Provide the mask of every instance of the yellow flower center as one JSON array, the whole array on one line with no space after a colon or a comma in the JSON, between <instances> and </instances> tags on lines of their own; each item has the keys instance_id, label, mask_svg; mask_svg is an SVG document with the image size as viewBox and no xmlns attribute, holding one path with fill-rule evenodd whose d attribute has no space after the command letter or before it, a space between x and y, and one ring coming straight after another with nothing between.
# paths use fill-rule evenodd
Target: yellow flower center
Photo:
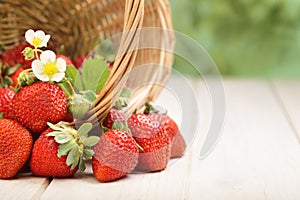
<instances>
[{"instance_id":1,"label":"yellow flower center","mask_svg":"<svg viewBox=\"0 0 300 200\"><path fill-rule=\"evenodd\" d=\"M50 77L51 77L58 72L58 69L55 62L49 62L44 65L44 70L43 68L44 74L45 74Z\"/></svg>"},{"instance_id":2,"label":"yellow flower center","mask_svg":"<svg viewBox=\"0 0 300 200\"><path fill-rule=\"evenodd\" d=\"M41 46L43 41L40 39L36 37L35 36L32 42L32 45L36 47L37 47Z\"/></svg>"}]
</instances>

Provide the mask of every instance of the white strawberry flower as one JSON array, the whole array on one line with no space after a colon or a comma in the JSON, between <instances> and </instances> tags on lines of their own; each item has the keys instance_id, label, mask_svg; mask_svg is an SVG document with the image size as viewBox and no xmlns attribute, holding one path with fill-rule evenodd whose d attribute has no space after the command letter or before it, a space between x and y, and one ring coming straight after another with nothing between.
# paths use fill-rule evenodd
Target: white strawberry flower
<instances>
[{"instance_id":1,"label":"white strawberry flower","mask_svg":"<svg viewBox=\"0 0 300 200\"><path fill-rule=\"evenodd\" d=\"M38 79L45 82L52 81L58 82L62 80L65 76L66 65L66 61L64 59L60 58L56 59L56 55L53 51L47 50L43 52L42 52L40 56L40 60L34 60L31 65L34 74L37 78Z\"/></svg>"},{"instance_id":2,"label":"white strawberry flower","mask_svg":"<svg viewBox=\"0 0 300 200\"><path fill-rule=\"evenodd\" d=\"M36 32L31 29L30 29L26 31L25 36L26 41L30 44L36 48L45 47L47 47L47 44L51 36L49 35L47 35L41 30L36 31Z\"/></svg>"}]
</instances>

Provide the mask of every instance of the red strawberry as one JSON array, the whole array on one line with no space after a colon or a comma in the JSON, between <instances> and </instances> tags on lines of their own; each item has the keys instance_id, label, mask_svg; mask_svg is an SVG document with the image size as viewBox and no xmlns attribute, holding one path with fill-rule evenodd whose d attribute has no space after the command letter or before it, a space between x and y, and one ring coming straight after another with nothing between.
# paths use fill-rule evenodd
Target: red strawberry
<instances>
[{"instance_id":1,"label":"red strawberry","mask_svg":"<svg viewBox=\"0 0 300 200\"><path fill-rule=\"evenodd\" d=\"M12 104L13 98L15 94L11 89L6 88L2 88L1 90L0 88L0 113L2 113L4 114L3 117L9 119L14 119L13 105Z\"/></svg>"},{"instance_id":2,"label":"red strawberry","mask_svg":"<svg viewBox=\"0 0 300 200\"><path fill-rule=\"evenodd\" d=\"M86 58L86 56L82 56L78 58L73 61L74 65L77 69L81 68L83 62Z\"/></svg>"},{"instance_id":3,"label":"red strawberry","mask_svg":"<svg viewBox=\"0 0 300 200\"><path fill-rule=\"evenodd\" d=\"M66 61L66 65L73 65L73 63L70 58L64 55L58 54L57 54L56 58L61 58L65 60Z\"/></svg>"},{"instance_id":4,"label":"red strawberry","mask_svg":"<svg viewBox=\"0 0 300 200\"><path fill-rule=\"evenodd\" d=\"M3 55L2 56L1 60L3 64L7 64L12 67L13 66L17 65L15 64L19 64L23 67L21 68L27 69L31 67L32 60L25 60L24 55L23 57L22 51L27 47L29 47L29 45L25 44L21 44L16 46L11 50L5 51Z\"/></svg>"},{"instance_id":5,"label":"red strawberry","mask_svg":"<svg viewBox=\"0 0 300 200\"><path fill-rule=\"evenodd\" d=\"M18 78L20 73L24 71L24 69L22 68L17 69L11 76L11 80L12 78L13 84L10 86L15 87L18 83Z\"/></svg>"},{"instance_id":6,"label":"red strawberry","mask_svg":"<svg viewBox=\"0 0 300 200\"><path fill-rule=\"evenodd\" d=\"M33 143L31 134L28 131L15 121L7 119L0 119L0 158L0 178L10 178L14 176L20 170L27 160L30 155L32 144Z\"/></svg>"},{"instance_id":7,"label":"red strawberry","mask_svg":"<svg viewBox=\"0 0 300 200\"><path fill-rule=\"evenodd\" d=\"M38 176L63 177L69 177L76 173L78 167L77 167L72 170L70 168L66 163L67 156L58 157L58 149L59 145L54 139L54 137L48 136L46 135L54 130L48 129L44 132L43 132L34 144L32 152L32 154L30 162L30 166L31 170L34 175Z\"/></svg>"},{"instance_id":8,"label":"red strawberry","mask_svg":"<svg viewBox=\"0 0 300 200\"><path fill-rule=\"evenodd\" d=\"M63 120L63 121L68 122L73 122L74 120L72 116L68 113L66 113L66 115Z\"/></svg>"},{"instance_id":9,"label":"red strawberry","mask_svg":"<svg viewBox=\"0 0 300 200\"><path fill-rule=\"evenodd\" d=\"M109 130L103 134L100 138L100 142L94 147L95 154L93 158L92 165L93 172L95 176L99 181L103 182L107 182L116 180L125 176L132 171L135 167L138 161L138 150L137 145L133 138L125 131L121 130Z\"/></svg>"},{"instance_id":10,"label":"red strawberry","mask_svg":"<svg viewBox=\"0 0 300 200\"><path fill-rule=\"evenodd\" d=\"M171 158L178 158L182 157L184 152L186 148L186 144L184 139L181 133L179 132L178 131L177 135L176 135L172 145L171 152Z\"/></svg>"},{"instance_id":11,"label":"red strawberry","mask_svg":"<svg viewBox=\"0 0 300 200\"><path fill-rule=\"evenodd\" d=\"M125 117L124 113L119 110L112 108L103 122L103 126L109 129L113 129L112 128L113 123L117 120L123 123L124 123Z\"/></svg>"},{"instance_id":12,"label":"red strawberry","mask_svg":"<svg viewBox=\"0 0 300 200\"><path fill-rule=\"evenodd\" d=\"M151 114L151 117L154 118L159 121L166 131L172 142L171 153L171 158L177 158L182 157L183 154L186 148L186 144L183 137L180 132L178 127L176 123L172 118L167 115L163 114Z\"/></svg>"},{"instance_id":13,"label":"red strawberry","mask_svg":"<svg viewBox=\"0 0 300 200\"><path fill-rule=\"evenodd\" d=\"M65 94L60 87L56 84L51 83L47 82L37 82L29 86L22 88L15 96L13 100L13 107L15 115L16 120L25 127L33 133L37 134L41 133L47 129L47 122L57 123L65 118L67 111L67 98Z\"/></svg>"},{"instance_id":14,"label":"red strawberry","mask_svg":"<svg viewBox=\"0 0 300 200\"><path fill-rule=\"evenodd\" d=\"M166 168L168 162L170 158L171 148L171 141L160 121L158 121L151 117L151 115L143 114L133 114L128 120L128 126L132 132L133 137L137 142L143 149L143 151L140 151L139 157L139 161L137 167L138 170L147 171L160 171Z\"/></svg>"}]
</instances>

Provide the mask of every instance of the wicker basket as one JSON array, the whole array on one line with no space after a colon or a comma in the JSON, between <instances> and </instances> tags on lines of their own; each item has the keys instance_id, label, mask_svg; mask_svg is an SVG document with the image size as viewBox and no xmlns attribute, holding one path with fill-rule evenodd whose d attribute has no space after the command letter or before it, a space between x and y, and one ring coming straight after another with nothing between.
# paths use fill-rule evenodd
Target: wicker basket
<instances>
[{"instance_id":1,"label":"wicker basket","mask_svg":"<svg viewBox=\"0 0 300 200\"><path fill-rule=\"evenodd\" d=\"M12 0L0 0L0 41L6 50L12 48L17 44L24 42L24 34L27 29L41 29L52 36L49 48L57 49L59 44L63 44L67 55L74 58L85 55L93 49L96 43L118 33L123 33L121 39L118 51L119 52L108 80L95 103L95 108L90 113L88 120L94 123L103 120L111 108L112 104L117 97L122 87L125 82L132 87L139 85L151 80L153 84L141 93L137 90L133 96L132 103L132 107L140 107L147 101L152 101L157 97L160 92L161 88L154 84L157 82L165 83L168 78L173 59L172 53L167 53L173 50L174 40L172 31L167 31L160 40L161 44L165 46L157 49L138 49L140 34L139 29L145 27L157 27L166 30L172 30L169 4L167 0ZM146 66L140 71L140 75L127 76L132 69L141 65ZM146 42L152 43L158 39L154 36L150 35ZM170 70L162 70L158 66L162 66ZM123 51L127 49L132 49L132 51ZM165 44L168 44L166 49Z\"/></svg>"}]
</instances>

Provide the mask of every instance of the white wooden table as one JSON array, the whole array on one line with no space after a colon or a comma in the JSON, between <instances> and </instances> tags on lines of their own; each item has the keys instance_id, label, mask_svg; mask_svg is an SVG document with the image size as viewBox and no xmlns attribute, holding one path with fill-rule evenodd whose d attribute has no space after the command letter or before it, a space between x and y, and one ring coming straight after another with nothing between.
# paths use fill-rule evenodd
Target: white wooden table
<instances>
[{"instance_id":1,"label":"white wooden table","mask_svg":"<svg viewBox=\"0 0 300 200\"><path fill-rule=\"evenodd\" d=\"M226 98L226 118L222 137L213 152L203 160L199 160L199 155L204 139L209 127L211 114L211 103L209 95L204 83L200 81L194 81L193 86L198 93L200 109L199 116L200 122L197 137L190 145L184 157L171 165L164 171L159 173L137 174L130 174L126 178L110 183L99 183L90 172L83 174L77 174L71 179L51 179L23 176L10 180L0 180L0 200L23 199L61 200L72 199L118 199L176 200L188 199L197 200L258 200L262 199L295 200L300 199L300 147L299 143L300 133L300 81L275 81L255 80L225 79L224 83ZM193 110L192 105L187 103L188 109ZM191 118L195 117L191 112ZM188 131L188 127L184 131Z\"/></svg>"}]
</instances>

